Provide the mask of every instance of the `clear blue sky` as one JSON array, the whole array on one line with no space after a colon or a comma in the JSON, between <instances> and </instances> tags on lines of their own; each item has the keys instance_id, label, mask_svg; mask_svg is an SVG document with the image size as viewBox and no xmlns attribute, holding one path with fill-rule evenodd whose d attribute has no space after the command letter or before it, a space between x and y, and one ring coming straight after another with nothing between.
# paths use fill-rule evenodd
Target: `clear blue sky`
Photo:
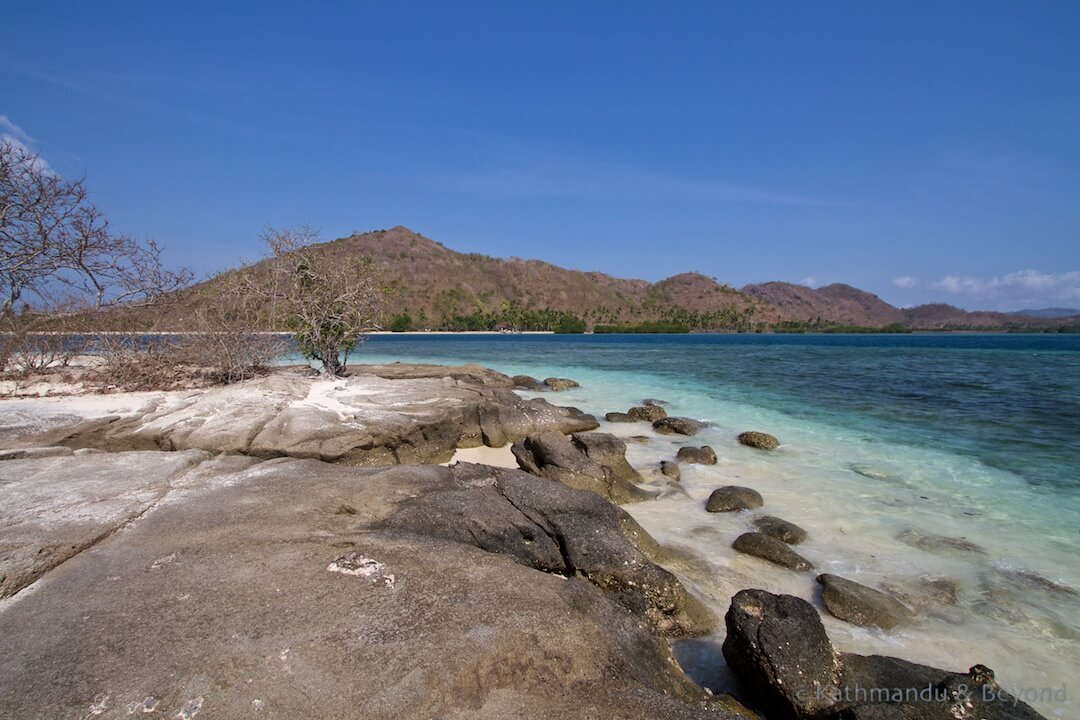
<instances>
[{"instance_id":1,"label":"clear blue sky","mask_svg":"<svg viewBox=\"0 0 1080 720\"><path fill-rule=\"evenodd\" d=\"M260 226L313 223L328 237L403 224L460 251L541 258L565 266L654 280L692 269L735 285L774 279L811 283L850 282L901 305L940 299L971 308L1062 305L1080 307L1080 2L1018 2L496 2L184 3L42 2L7 3L0 54L0 131L25 142L64 175L83 176L117 228L165 242L171 260L207 273L257 256Z\"/></svg>"}]
</instances>

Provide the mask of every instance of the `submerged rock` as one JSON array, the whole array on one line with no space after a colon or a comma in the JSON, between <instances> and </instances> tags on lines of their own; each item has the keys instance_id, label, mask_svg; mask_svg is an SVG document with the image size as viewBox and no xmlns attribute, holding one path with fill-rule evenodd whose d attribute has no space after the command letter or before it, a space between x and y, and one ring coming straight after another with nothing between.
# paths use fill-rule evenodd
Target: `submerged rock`
<instances>
[{"instance_id":1,"label":"submerged rock","mask_svg":"<svg viewBox=\"0 0 1080 720\"><path fill-rule=\"evenodd\" d=\"M618 412L608 412L605 416L605 420L614 423L623 423L636 422L635 418L632 417L626 413Z\"/></svg>"},{"instance_id":2,"label":"submerged rock","mask_svg":"<svg viewBox=\"0 0 1080 720\"><path fill-rule=\"evenodd\" d=\"M514 443L511 449L521 468L535 475L563 483L571 487L592 492L616 503L622 503L650 499L652 495L634 484L627 476L623 467L617 470L587 455L582 449L585 444L577 445L569 438L557 432L547 432L528 436L524 439ZM611 454L604 456L610 461ZM607 436L615 440L614 436Z\"/></svg>"},{"instance_id":3,"label":"submerged rock","mask_svg":"<svg viewBox=\"0 0 1080 720\"><path fill-rule=\"evenodd\" d=\"M912 547L934 553L949 553L985 555L986 551L981 546L962 537L952 537L924 532L910 527L898 534L897 539Z\"/></svg>"},{"instance_id":4,"label":"submerged rock","mask_svg":"<svg viewBox=\"0 0 1080 720\"><path fill-rule=\"evenodd\" d=\"M740 552L754 556L796 571L806 571L813 568L812 563L791 549L788 545L781 541L758 532L749 532L739 536L733 544L734 549Z\"/></svg>"},{"instance_id":5,"label":"submerged rock","mask_svg":"<svg viewBox=\"0 0 1080 720\"><path fill-rule=\"evenodd\" d=\"M677 462L669 461L665 460L660 463L660 471L664 476L668 477L677 482L681 480L681 471Z\"/></svg>"},{"instance_id":6,"label":"submerged rock","mask_svg":"<svg viewBox=\"0 0 1080 720\"><path fill-rule=\"evenodd\" d=\"M676 434L690 436L696 435L702 429L706 427L706 423L690 418L682 417L665 417L653 422L653 428L658 432L662 434Z\"/></svg>"},{"instance_id":7,"label":"submerged rock","mask_svg":"<svg viewBox=\"0 0 1080 720\"><path fill-rule=\"evenodd\" d=\"M766 515L762 515L754 518L752 522L756 529L762 533L788 544L795 545L799 544L805 540L807 536L806 530L792 523L777 517Z\"/></svg>"},{"instance_id":8,"label":"submerged rock","mask_svg":"<svg viewBox=\"0 0 1080 720\"><path fill-rule=\"evenodd\" d=\"M990 669L977 664L966 673L951 672L886 656L865 656L835 651L818 614L808 602L790 595L775 595L763 590L751 589L737 592L725 617L727 636L723 645L724 658L748 696L742 700L770 718L836 720L1036 720L1042 717L1025 703L1003 691Z\"/></svg>"},{"instance_id":9,"label":"submerged rock","mask_svg":"<svg viewBox=\"0 0 1080 720\"><path fill-rule=\"evenodd\" d=\"M743 445L760 449L769 450L776 449L779 445L779 441L773 436L764 432L754 431L748 431L740 434L737 439L739 443Z\"/></svg>"},{"instance_id":10,"label":"submerged rock","mask_svg":"<svg viewBox=\"0 0 1080 720\"><path fill-rule=\"evenodd\" d=\"M888 630L913 619L913 612L897 599L883 592L832 574L822 574L817 577L817 582L822 585L822 596L825 607L833 616L859 626L880 628Z\"/></svg>"},{"instance_id":11,"label":"submerged rock","mask_svg":"<svg viewBox=\"0 0 1080 720\"><path fill-rule=\"evenodd\" d=\"M565 378L557 378L551 377L544 380L544 384L553 391L562 391L580 387L579 383L573 380Z\"/></svg>"},{"instance_id":12,"label":"submerged rock","mask_svg":"<svg viewBox=\"0 0 1080 720\"><path fill-rule=\"evenodd\" d=\"M636 421L646 421L651 423L667 417L667 412L662 406L647 404L645 405L632 407L626 413Z\"/></svg>"},{"instance_id":13,"label":"submerged rock","mask_svg":"<svg viewBox=\"0 0 1080 720\"><path fill-rule=\"evenodd\" d=\"M717 457L715 451L709 446L694 447L688 446L684 446L677 451L677 459L681 462L692 464L715 465L717 462Z\"/></svg>"},{"instance_id":14,"label":"submerged rock","mask_svg":"<svg viewBox=\"0 0 1080 720\"><path fill-rule=\"evenodd\" d=\"M764 503L762 496L754 489L741 486L724 486L712 491L706 503L706 511L711 512L732 512L760 508Z\"/></svg>"}]
</instances>

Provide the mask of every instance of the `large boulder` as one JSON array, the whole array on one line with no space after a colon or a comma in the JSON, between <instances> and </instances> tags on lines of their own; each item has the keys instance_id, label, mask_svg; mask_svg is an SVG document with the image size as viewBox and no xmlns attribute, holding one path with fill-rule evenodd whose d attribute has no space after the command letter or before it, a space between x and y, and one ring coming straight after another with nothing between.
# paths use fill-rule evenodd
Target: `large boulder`
<instances>
[{"instance_id":1,"label":"large boulder","mask_svg":"<svg viewBox=\"0 0 1080 720\"><path fill-rule=\"evenodd\" d=\"M753 589L736 593L725 618L727 637L723 645L724 658L747 695L741 699L751 707L762 711L772 720L1038 720L1042 716L1001 688L990 669L977 664L966 673L952 672L885 656L865 656L837 652L827 637L819 615L810 604L799 598Z\"/></svg>"},{"instance_id":2,"label":"large boulder","mask_svg":"<svg viewBox=\"0 0 1080 720\"><path fill-rule=\"evenodd\" d=\"M717 457L715 452L712 447L706 445L701 447L685 446L680 448L677 452L676 456L678 461L691 464L715 465L717 462Z\"/></svg>"},{"instance_id":3,"label":"large boulder","mask_svg":"<svg viewBox=\"0 0 1080 720\"><path fill-rule=\"evenodd\" d=\"M786 543L758 532L749 532L741 535L734 541L733 548L740 552L760 558L795 571L806 571L813 568L812 563L791 549Z\"/></svg>"},{"instance_id":4,"label":"large boulder","mask_svg":"<svg viewBox=\"0 0 1080 720\"><path fill-rule=\"evenodd\" d=\"M613 469L590 457L568 437L556 432L546 432L528 436L513 444L511 448L520 468L535 475L560 482L574 488L591 492L616 503L624 503L648 499L653 496L624 477L620 477Z\"/></svg>"},{"instance_id":5,"label":"large boulder","mask_svg":"<svg viewBox=\"0 0 1080 720\"><path fill-rule=\"evenodd\" d=\"M771 718L785 719L809 717L833 704L828 691L838 686L837 657L817 613L809 603L790 595L775 595L763 590L749 589L735 594L725 618L727 634L722 649L728 665L748 694L747 700Z\"/></svg>"},{"instance_id":6,"label":"large boulder","mask_svg":"<svg viewBox=\"0 0 1080 720\"><path fill-rule=\"evenodd\" d=\"M706 427L706 423L691 418L681 417L665 417L653 422L653 427L658 433L671 435L676 434L688 436L696 435L700 430Z\"/></svg>"},{"instance_id":7,"label":"large boulder","mask_svg":"<svg viewBox=\"0 0 1080 720\"><path fill-rule=\"evenodd\" d=\"M580 387L579 383L571 379L563 378L549 377L543 381L546 386L553 391L563 391Z\"/></svg>"},{"instance_id":8,"label":"large boulder","mask_svg":"<svg viewBox=\"0 0 1080 720\"><path fill-rule=\"evenodd\" d=\"M733 512L760 508L764 503L762 496L754 489L742 486L724 486L714 490L710 495L706 503L706 511L711 512Z\"/></svg>"},{"instance_id":9,"label":"large boulder","mask_svg":"<svg viewBox=\"0 0 1080 720\"><path fill-rule=\"evenodd\" d=\"M527 375L516 375L511 378L515 389L521 389L531 391L543 391L549 389L546 385L534 377Z\"/></svg>"},{"instance_id":10,"label":"large boulder","mask_svg":"<svg viewBox=\"0 0 1080 720\"><path fill-rule=\"evenodd\" d=\"M740 434L737 439L740 444L758 449L771 450L779 447L779 441L773 436L764 432L754 431L747 431Z\"/></svg>"},{"instance_id":11,"label":"large boulder","mask_svg":"<svg viewBox=\"0 0 1080 720\"><path fill-rule=\"evenodd\" d=\"M623 423L636 422L635 419L626 413L618 412L609 412L605 414L605 420L614 423Z\"/></svg>"},{"instance_id":12,"label":"large boulder","mask_svg":"<svg viewBox=\"0 0 1080 720\"><path fill-rule=\"evenodd\" d=\"M626 412L630 417L637 421L646 421L652 423L656 421L667 417L667 413L665 409L659 405L649 404L632 407Z\"/></svg>"},{"instance_id":13,"label":"large boulder","mask_svg":"<svg viewBox=\"0 0 1080 720\"><path fill-rule=\"evenodd\" d=\"M643 482L643 478L627 461L625 455L627 447L623 440L609 433L594 432L572 433L571 438L574 445L589 458L610 469L617 479L635 484Z\"/></svg>"},{"instance_id":14,"label":"large boulder","mask_svg":"<svg viewBox=\"0 0 1080 720\"><path fill-rule=\"evenodd\" d=\"M777 517L766 515L761 515L754 518L752 522L757 531L791 545L797 545L804 541L807 536L806 530L790 522Z\"/></svg>"},{"instance_id":15,"label":"large boulder","mask_svg":"<svg viewBox=\"0 0 1080 720\"><path fill-rule=\"evenodd\" d=\"M822 587L822 598L825 607L833 616L859 626L876 627L888 630L913 619L913 612L897 599L883 592L835 575L826 573L818 576L817 581Z\"/></svg>"}]
</instances>

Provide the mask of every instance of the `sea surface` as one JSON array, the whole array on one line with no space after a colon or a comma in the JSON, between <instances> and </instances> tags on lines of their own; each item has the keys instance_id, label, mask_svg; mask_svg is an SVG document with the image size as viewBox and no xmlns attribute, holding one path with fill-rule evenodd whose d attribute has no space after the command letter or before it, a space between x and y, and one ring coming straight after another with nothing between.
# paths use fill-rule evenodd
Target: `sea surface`
<instances>
[{"instance_id":1,"label":"sea surface","mask_svg":"<svg viewBox=\"0 0 1080 720\"><path fill-rule=\"evenodd\" d=\"M581 389L542 395L556 404L574 405L601 418L649 398L664 401L669 413L707 420L711 425L694 439L656 435L647 424L602 424L602 429L630 439L628 457L660 494L658 499L625 507L662 544L686 552L672 568L722 615L733 593L748 586L799 595L821 606L813 573L794 573L733 551L731 541L751 528L752 513L708 514L702 505L713 488L726 484L752 485L765 497L765 512L804 526L810 538L798 548L818 569L902 594L919 613L918 622L891 632L862 629L825 616L826 627L838 648L867 654L883 653L963 671L977 662L993 667L1003 687L1017 689L1049 717L1080 717L1075 695L1080 687L1080 335L909 335L379 335L362 344L350 362L474 362L511 374L570 377L582 383ZM678 646L676 655L700 682L719 691L731 685L719 653L722 635ZM654 471L661 460L673 458L679 444L710 444L720 457L717 466L684 466L681 486L670 485ZM771 433L782 441L778 451L765 452L739 446L735 435L750 428ZM943 578L956 589L956 603L934 599L925 582Z\"/></svg>"}]
</instances>

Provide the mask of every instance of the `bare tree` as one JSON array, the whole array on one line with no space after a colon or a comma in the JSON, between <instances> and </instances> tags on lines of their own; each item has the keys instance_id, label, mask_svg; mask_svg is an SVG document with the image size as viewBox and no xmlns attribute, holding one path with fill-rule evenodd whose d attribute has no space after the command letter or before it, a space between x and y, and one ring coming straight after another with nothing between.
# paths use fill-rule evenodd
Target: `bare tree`
<instances>
[{"instance_id":1,"label":"bare tree","mask_svg":"<svg viewBox=\"0 0 1080 720\"><path fill-rule=\"evenodd\" d=\"M273 265L287 289L281 299L287 323L304 355L321 363L323 373L333 376L345 375L349 355L368 333L378 329L383 295L375 263L366 257L337 257L313 248L318 233L307 226L297 231L268 228L263 237L273 256Z\"/></svg>"},{"instance_id":2,"label":"bare tree","mask_svg":"<svg viewBox=\"0 0 1080 720\"><path fill-rule=\"evenodd\" d=\"M113 304L151 301L185 285L192 279L189 271L167 271L161 263L161 248L152 241L141 242L129 236L112 232L106 217L91 201L82 180L68 181L51 171L40 158L19 144L0 137L0 314L7 315L21 302L42 306L54 305L59 298L69 304L74 300L86 307L100 308Z\"/></svg>"}]
</instances>

